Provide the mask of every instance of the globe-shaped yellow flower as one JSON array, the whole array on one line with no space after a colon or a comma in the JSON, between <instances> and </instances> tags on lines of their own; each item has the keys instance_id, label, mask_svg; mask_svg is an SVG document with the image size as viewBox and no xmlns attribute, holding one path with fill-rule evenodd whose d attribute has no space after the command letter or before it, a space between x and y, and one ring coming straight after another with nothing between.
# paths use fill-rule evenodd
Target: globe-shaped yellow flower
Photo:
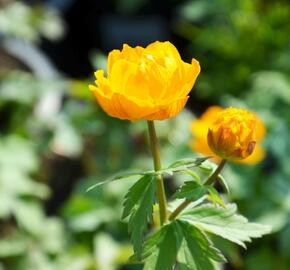
<instances>
[{"instance_id":1,"label":"globe-shaped yellow flower","mask_svg":"<svg viewBox=\"0 0 290 270\"><path fill-rule=\"evenodd\" d=\"M261 122L256 115L248 111L243 109L232 108L228 108L220 111L216 116L215 121L209 126L207 137L208 144L211 150L218 156L225 159L236 161L247 159L254 151L257 141L260 141L263 136L265 132L264 129L261 129Z\"/></svg>"},{"instance_id":2,"label":"globe-shaped yellow flower","mask_svg":"<svg viewBox=\"0 0 290 270\"><path fill-rule=\"evenodd\" d=\"M193 58L191 64L183 62L176 48L169 42L162 42L156 41L145 48L137 46L133 48L125 44L122 50L114 50L109 53L108 60L108 70L106 78L102 69L95 72L96 81L95 82L96 86L90 84L89 88L95 96L98 102L104 111L111 116L122 119L135 120L145 119L148 120L161 120L173 117L181 111L185 105L189 97L188 95L194 84L197 77L200 72L200 67L198 62Z\"/></svg>"}]
</instances>

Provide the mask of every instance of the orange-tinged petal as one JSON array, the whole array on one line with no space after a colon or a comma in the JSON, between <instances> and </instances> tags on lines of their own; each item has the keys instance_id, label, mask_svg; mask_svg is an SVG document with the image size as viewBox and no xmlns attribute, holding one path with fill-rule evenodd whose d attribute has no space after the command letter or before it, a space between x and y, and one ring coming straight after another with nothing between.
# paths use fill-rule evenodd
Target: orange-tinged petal
<instances>
[{"instance_id":1,"label":"orange-tinged petal","mask_svg":"<svg viewBox=\"0 0 290 270\"><path fill-rule=\"evenodd\" d=\"M119 108L116 107L114 103L111 101L113 96L109 97L104 95L103 94L99 88L95 88L97 89L93 89L93 93L102 109L108 114L113 117L117 117L116 116L124 118L126 115L123 114L125 113L120 112Z\"/></svg>"},{"instance_id":2,"label":"orange-tinged petal","mask_svg":"<svg viewBox=\"0 0 290 270\"><path fill-rule=\"evenodd\" d=\"M263 160L266 154L265 150L264 150L260 144L257 144L252 154L248 157L244 159L237 161L238 162L244 164L250 165L254 165L258 163Z\"/></svg>"},{"instance_id":3,"label":"orange-tinged petal","mask_svg":"<svg viewBox=\"0 0 290 270\"><path fill-rule=\"evenodd\" d=\"M165 105L160 107L158 111L158 112L155 113L147 116L145 119L148 120L162 120L176 116L184 107L189 97L187 95L187 97L179 99L175 101L170 104Z\"/></svg>"},{"instance_id":4,"label":"orange-tinged petal","mask_svg":"<svg viewBox=\"0 0 290 270\"><path fill-rule=\"evenodd\" d=\"M105 112L109 115L113 117L117 117L121 119L135 120L142 119L146 119L146 116L154 114L156 112L156 108L155 107L151 107L146 105L142 106L134 101L123 95L116 93L114 94L109 98L105 96L99 91L93 91L94 94L100 105Z\"/></svg>"},{"instance_id":5,"label":"orange-tinged petal","mask_svg":"<svg viewBox=\"0 0 290 270\"><path fill-rule=\"evenodd\" d=\"M255 115L243 109L227 108L218 114L216 119L209 129L208 134L208 143L212 151L222 158L226 159L235 160L247 158L253 152L256 142L254 135L254 131L256 123Z\"/></svg>"},{"instance_id":6,"label":"orange-tinged petal","mask_svg":"<svg viewBox=\"0 0 290 270\"><path fill-rule=\"evenodd\" d=\"M217 116L226 109L224 109L218 106L211 106L197 119L192 121L190 128L193 135L193 138L190 144L193 150L206 155L212 156L217 163L223 158L230 157L232 161L250 165L258 163L264 158L265 154L264 150L259 142L265 135L265 126L258 116L254 112L252 115L254 120L246 121L247 119L243 113L237 114L237 109L232 110L228 110L228 113L224 114L222 119ZM213 147L215 149L216 155L212 150ZM206 139L208 135L208 144Z\"/></svg>"},{"instance_id":7,"label":"orange-tinged petal","mask_svg":"<svg viewBox=\"0 0 290 270\"><path fill-rule=\"evenodd\" d=\"M103 70L99 70L95 72L96 81L95 82L97 86L98 89L99 87L99 91L102 91L104 95L111 96L113 92L109 84L109 83L108 79L104 77L104 72Z\"/></svg>"},{"instance_id":8,"label":"orange-tinged petal","mask_svg":"<svg viewBox=\"0 0 290 270\"><path fill-rule=\"evenodd\" d=\"M116 98L121 105L122 103L122 106L127 113L127 117L120 118L122 119L135 120L142 119L146 119L147 116L152 114L156 112L157 108L153 106L148 105L143 102L143 104L138 101L133 100L126 96L118 94L116 94Z\"/></svg>"}]
</instances>

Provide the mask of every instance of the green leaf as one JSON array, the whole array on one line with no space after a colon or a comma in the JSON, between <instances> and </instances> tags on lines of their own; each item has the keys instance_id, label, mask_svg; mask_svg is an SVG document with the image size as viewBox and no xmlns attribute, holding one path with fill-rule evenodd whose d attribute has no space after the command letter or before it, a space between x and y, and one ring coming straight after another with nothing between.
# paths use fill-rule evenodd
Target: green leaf
<instances>
[{"instance_id":1,"label":"green leaf","mask_svg":"<svg viewBox=\"0 0 290 270\"><path fill-rule=\"evenodd\" d=\"M156 185L155 182L155 177L151 175L145 175L132 186L125 197L124 208L122 219L130 215L128 228L131 234L131 238L133 245L134 251L138 259L142 258L141 257L142 251L142 247L143 235L146 228L148 222L152 222L152 216Z\"/></svg>"},{"instance_id":2,"label":"green leaf","mask_svg":"<svg viewBox=\"0 0 290 270\"><path fill-rule=\"evenodd\" d=\"M230 192L230 190L228 185L224 177L220 174L218 177L218 181L219 181L226 192L228 195Z\"/></svg>"},{"instance_id":3,"label":"green leaf","mask_svg":"<svg viewBox=\"0 0 290 270\"><path fill-rule=\"evenodd\" d=\"M174 222L164 226L156 233L150 237L148 239L145 244L144 251L144 257L145 257L144 261L145 265L143 270L153 270L157 269L168 270L172 270L174 264L176 260L177 251L178 249L177 244L177 240L174 226Z\"/></svg>"},{"instance_id":4,"label":"green leaf","mask_svg":"<svg viewBox=\"0 0 290 270\"><path fill-rule=\"evenodd\" d=\"M212 244L205 234L192 225L186 222L176 220L162 227L155 233L146 240L144 248L143 257L145 265L144 266L144 270L153 270L158 269L167 270L171 270L177 260L182 269L203 270L215 270L213 261L221 262L225 262L225 258L223 256Z\"/></svg>"},{"instance_id":5,"label":"green leaf","mask_svg":"<svg viewBox=\"0 0 290 270\"><path fill-rule=\"evenodd\" d=\"M240 245L246 249L244 242L250 242L252 238L256 238L260 237L265 234L270 233L272 227L254 223L247 222L249 221L246 218L236 213L236 205L232 204L225 207L227 208L216 207L211 204L206 204L189 210L185 210L179 217L181 220L185 220L198 228L202 230L219 236Z\"/></svg>"},{"instance_id":6,"label":"green leaf","mask_svg":"<svg viewBox=\"0 0 290 270\"><path fill-rule=\"evenodd\" d=\"M183 221L176 221L176 226L178 231L179 239L182 243L178 252L178 261L183 267L183 269L200 270L212 270L216 269L215 265L213 261L220 262L225 262L226 260L219 250L215 248L209 239L200 230L188 223Z\"/></svg>"},{"instance_id":7,"label":"green leaf","mask_svg":"<svg viewBox=\"0 0 290 270\"><path fill-rule=\"evenodd\" d=\"M88 192L102 185L109 183L113 181L115 181L128 178L135 176L138 176L150 174L151 173L143 172L125 171L127 172L122 172L115 174L111 176L105 180L103 181L99 181L95 184L87 188L86 192Z\"/></svg>"},{"instance_id":8,"label":"green leaf","mask_svg":"<svg viewBox=\"0 0 290 270\"><path fill-rule=\"evenodd\" d=\"M216 189L212 186L206 186L207 190L208 190L209 194L207 199L209 200L215 204L219 205L225 208L226 207L224 202L222 198Z\"/></svg>"},{"instance_id":9,"label":"green leaf","mask_svg":"<svg viewBox=\"0 0 290 270\"><path fill-rule=\"evenodd\" d=\"M198 166L202 164L205 161L211 157L205 157L203 158L186 158L178 160L171 164L168 168L176 168L183 167L184 166L188 168L194 166Z\"/></svg>"},{"instance_id":10,"label":"green leaf","mask_svg":"<svg viewBox=\"0 0 290 270\"><path fill-rule=\"evenodd\" d=\"M199 165L199 168L203 171L210 174L211 173L217 168L217 165L215 163L211 162L208 159L207 161Z\"/></svg>"},{"instance_id":11,"label":"green leaf","mask_svg":"<svg viewBox=\"0 0 290 270\"><path fill-rule=\"evenodd\" d=\"M164 169L162 169L155 173L163 174L166 174L173 175L174 172L179 172L188 171L190 168L199 166L210 157L206 157L204 158L187 158L179 160L173 163L168 167Z\"/></svg>"},{"instance_id":12,"label":"green leaf","mask_svg":"<svg viewBox=\"0 0 290 270\"><path fill-rule=\"evenodd\" d=\"M192 181L186 181L183 186L182 185L178 191L174 194L174 197L177 198L181 199L183 198L188 200L195 201L199 199L205 195L209 193L207 199L211 201L215 204L225 207L225 205L221 197L216 189L212 186L204 186L196 182Z\"/></svg>"},{"instance_id":13,"label":"green leaf","mask_svg":"<svg viewBox=\"0 0 290 270\"><path fill-rule=\"evenodd\" d=\"M197 200L206 194L207 194L208 191L206 187L199 184L199 183L192 181L186 181L183 186L180 187L180 188L174 195L175 198L179 198L180 199L185 198L185 199L194 201Z\"/></svg>"},{"instance_id":14,"label":"green leaf","mask_svg":"<svg viewBox=\"0 0 290 270\"><path fill-rule=\"evenodd\" d=\"M188 175L192 177L194 180L195 181L199 183L200 185L201 183L201 179L199 175L195 172L192 170L187 170L183 171L183 173Z\"/></svg>"},{"instance_id":15,"label":"green leaf","mask_svg":"<svg viewBox=\"0 0 290 270\"><path fill-rule=\"evenodd\" d=\"M173 175L173 173L178 172L183 172L190 175L197 180L200 178L193 172L189 172L189 168L200 166L203 162L209 158L210 157L205 157L207 158L192 158L182 159L177 161L172 164L167 168L156 171L151 170L147 171L127 171L115 174L112 176L103 181L100 181L93 185L88 188L87 188L86 192L93 190L95 188L108 183L118 180L128 178L135 176L153 176L166 174Z\"/></svg>"},{"instance_id":16,"label":"green leaf","mask_svg":"<svg viewBox=\"0 0 290 270\"><path fill-rule=\"evenodd\" d=\"M130 215L136 206L137 208L141 199L142 201L143 196L144 196L143 192L146 191L147 188L151 188L151 186L153 178L152 176L144 176L138 180L129 190L127 194L125 195L124 208L122 216L122 220L123 219Z\"/></svg>"}]
</instances>

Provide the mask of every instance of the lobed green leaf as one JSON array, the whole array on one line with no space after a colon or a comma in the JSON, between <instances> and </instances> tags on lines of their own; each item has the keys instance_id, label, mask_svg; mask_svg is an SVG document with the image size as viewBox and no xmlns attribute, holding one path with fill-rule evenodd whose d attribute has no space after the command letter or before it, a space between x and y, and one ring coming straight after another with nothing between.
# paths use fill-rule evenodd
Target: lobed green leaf
<instances>
[{"instance_id":1,"label":"lobed green leaf","mask_svg":"<svg viewBox=\"0 0 290 270\"><path fill-rule=\"evenodd\" d=\"M143 255L144 263L144 270L153 270L158 269L167 270L171 270L177 260L181 269L202 270L206 269L209 270L216 270L214 261L219 262L224 262L226 261L224 257L213 245L206 235L197 228L187 222L176 220L160 228L158 231L148 238L145 244Z\"/></svg>"},{"instance_id":2,"label":"lobed green leaf","mask_svg":"<svg viewBox=\"0 0 290 270\"><path fill-rule=\"evenodd\" d=\"M194 181L186 181L183 186L180 187L174 195L174 198L183 199L183 198L188 200L195 201L201 198L207 194L208 194L207 199L211 201L215 204L225 207L223 200L217 190L212 186L206 185L204 186Z\"/></svg>"},{"instance_id":3,"label":"lobed green leaf","mask_svg":"<svg viewBox=\"0 0 290 270\"><path fill-rule=\"evenodd\" d=\"M149 238L145 245L147 256L144 261L145 262L143 270L152 270L157 269L168 270L172 270L174 264L175 264L177 252L177 237L174 226L173 227L172 223L162 227L159 231Z\"/></svg>"},{"instance_id":4,"label":"lobed green leaf","mask_svg":"<svg viewBox=\"0 0 290 270\"><path fill-rule=\"evenodd\" d=\"M153 172L148 173L150 172L130 171L124 171L126 172L121 172L113 175L102 181L98 181L97 183L93 185L88 188L87 188L86 192L88 192L102 185L107 184L111 182L119 180L124 179L130 178L134 176L141 176L146 175L151 173Z\"/></svg>"},{"instance_id":5,"label":"lobed green leaf","mask_svg":"<svg viewBox=\"0 0 290 270\"><path fill-rule=\"evenodd\" d=\"M189 171L189 168L200 166L204 161L208 159L208 157L204 158L192 158L182 159L177 161L172 164L167 168L156 171L151 170L149 171L128 171L117 173L102 181L99 181L95 184L87 188L86 192L88 192L102 185L115 181L123 179L126 179L135 176L153 176L166 174L173 175L173 173L178 172L183 172L191 175L193 178L198 179L198 175L191 171Z\"/></svg>"},{"instance_id":6,"label":"lobed green leaf","mask_svg":"<svg viewBox=\"0 0 290 270\"><path fill-rule=\"evenodd\" d=\"M211 270L215 270L216 268L214 261L219 262L225 262L226 260L219 250L215 248L211 242L205 234L195 227L188 223L183 221L177 221L176 226L178 231L179 239L182 241L178 253L178 262L185 266L189 269L196 270L205 270L203 269Z\"/></svg>"},{"instance_id":7,"label":"lobed green leaf","mask_svg":"<svg viewBox=\"0 0 290 270\"><path fill-rule=\"evenodd\" d=\"M197 200L205 195L208 191L206 187L196 182L192 181L186 181L183 186L180 187L174 195L175 198L179 198L180 199L185 198L185 199L194 201Z\"/></svg>"},{"instance_id":8,"label":"lobed green leaf","mask_svg":"<svg viewBox=\"0 0 290 270\"><path fill-rule=\"evenodd\" d=\"M143 235L146 228L148 222L152 222L152 216L156 185L154 179L155 181L155 176L149 175L145 175L134 184L129 190L125 197L124 208L122 218L125 218L130 215L128 229L131 234L131 238L133 245L134 251L138 259L141 259L142 249Z\"/></svg>"},{"instance_id":9,"label":"lobed green leaf","mask_svg":"<svg viewBox=\"0 0 290 270\"><path fill-rule=\"evenodd\" d=\"M188 222L195 226L201 230L214 234L233 242L240 245L246 249L245 242L250 242L252 238L256 238L260 237L265 234L270 233L271 229L270 226L267 226L255 223L251 223L244 217L236 213L236 205L232 204L225 207L227 208L216 207L211 204L204 204L206 205L199 206L189 210L185 210L179 217L180 219Z\"/></svg>"}]
</instances>

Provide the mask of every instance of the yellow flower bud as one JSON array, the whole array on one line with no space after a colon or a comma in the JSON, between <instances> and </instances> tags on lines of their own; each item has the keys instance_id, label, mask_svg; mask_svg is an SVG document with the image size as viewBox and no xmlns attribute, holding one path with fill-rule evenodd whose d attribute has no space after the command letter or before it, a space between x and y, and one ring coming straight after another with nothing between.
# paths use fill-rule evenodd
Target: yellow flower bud
<instances>
[{"instance_id":1,"label":"yellow flower bud","mask_svg":"<svg viewBox=\"0 0 290 270\"><path fill-rule=\"evenodd\" d=\"M199 118L192 121L190 126L193 137L190 143L191 148L195 151L204 155L208 156L212 156L216 163L220 163L222 158L214 153L210 148L207 142L207 136L208 130L213 124L216 121L218 114L224 110L224 108L217 106L210 106ZM265 151L262 146L261 142L265 136L266 131L265 126L261 119L254 113L256 121L255 135L256 139L256 145L253 153L247 158L238 160L233 160L236 162L245 164L249 165L253 165L261 161L265 156Z\"/></svg>"},{"instance_id":2,"label":"yellow flower bud","mask_svg":"<svg viewBox=\"0 0 290 270\"><path fill-rule=\"evenodd\" d=\"M220 157L224 159L235 160L240 160L244 159L248 157L253 153L256 143L256 127L257 123L256 116L252 113L246 110L242 109L231 108L227 108L218 114L213 124L209 127L207 138L209 146L214 153Z\"/></svg>"},{"instance_id":3,"label":"yellow flower bud","mask_svg":"<svg viewBox=\"0 0 290 270\"><path fill-rule=\"evenodd\" d=\"M185 105L188 99L188 95L194 84L197 77L200 72L200 67L198 62L193 58L191 64L183 62L176 48L169 42L161 42L157 41L144 48L138 46L133 48L125 44L122 50L114 50L109 53L108 60L108 73L106 78L102 69L95 72L96 80L96 86L90 84L89 88L95 96L98 102L104 111L111 116L122 119L135 120L143 119L150 120L161 120L173 117L181 111Z\"/></svg>"}]
</instances>

